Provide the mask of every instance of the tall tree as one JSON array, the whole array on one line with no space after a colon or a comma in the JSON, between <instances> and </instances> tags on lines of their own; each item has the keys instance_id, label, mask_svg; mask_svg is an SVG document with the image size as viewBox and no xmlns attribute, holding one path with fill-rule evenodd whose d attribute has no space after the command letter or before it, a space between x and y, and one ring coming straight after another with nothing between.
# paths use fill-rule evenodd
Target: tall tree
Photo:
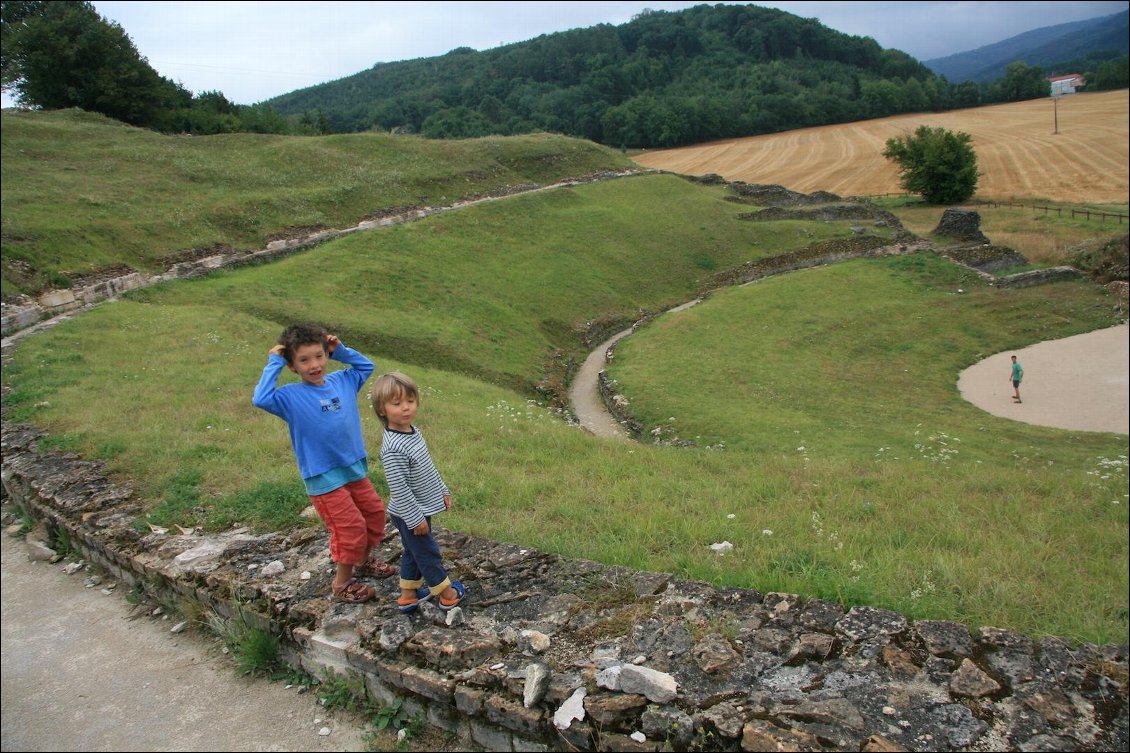
<instances>
[{"instance_id":1,"label":"tall tree","mask_svg":"<svg viewBox=\"0 0 1130 753\"><path fill-rule=\"evenodd\" d=\"M5 2L1 4L4 32L4 87L16 92L16 98L22 105L48 109L77 107L142 126L154 125L163 109L183 99L185 92L177 85L161 77L138 52L133 43L120 26L101 18L91 3L60 0L52 2Z\"/></svg>"},{"instance_id":2,"label":"tall tree","mask_svg":"<svg viewBox=\"0 0 1130 753\"><path fill-rule=\"evenodd\" d=\"M1046 79L1042 68L1038 66L1030 66L1021 61L1017 61L1007 65L1005 77L1000 85L1001 101L1008 102L1027 100L1050 96L1050 85Z\"/></svg>"},{"instance_id":3,"label":"tall tree","mask_svg":"<svg viewBox=\"0 0 1130 753\"><path fill-rule=\"evenodd\" d=\"M1095 90L1108 90L1126 88L1130 83L1130 63L1125 55L1121 59L1108 61L1099 65L1095 73L1093 81Z\"/></svg>"},{"instance_id":4,"label":"tall tree","mask_svg":"<svg viewBox=\"0 0 1130 753\"><path fill-rule=\"evenodd\" d=\"M0 84L5 92L15 89L15 84L22 78L21 59L14 53L15 42L28 19L42 14L47 3L41 0L9 1L0 2Z\"/></svg>"},{"instance_id":5,"label":"tall tree","mask_svg":"<svg viewBox=\"0 0 1130 753\"><path fill-rule=\"evenodd\" d=\"M883 156L898 163L901 184L907 191L922 195L928 202L936 204L955 204L968 200L975 192L979 176L976 154L973 149L971 136L961 132L952 132L940 127L936 128L922 125L911 135L888 139Z\"/></svg>"}]
</instances>

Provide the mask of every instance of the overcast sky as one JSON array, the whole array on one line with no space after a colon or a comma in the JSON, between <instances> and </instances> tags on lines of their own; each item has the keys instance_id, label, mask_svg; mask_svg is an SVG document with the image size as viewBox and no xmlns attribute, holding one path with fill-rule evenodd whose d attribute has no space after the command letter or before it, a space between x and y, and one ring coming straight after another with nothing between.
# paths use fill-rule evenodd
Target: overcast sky
<instances>
[{"instance_id":1,"label":"overcast sky","mask_svg":"<svg viewBox=\"0 0 1130 753\"><path fill-rule=\"evenodd\" d=\"M149 63L161 74L195 93L219 91L236 104L253 104L287 92L352 75L376 64L441 55L459 46L483 50L555 32L601 24L621 25L644 9L677 10L700 4L695 2L333 2L237 2L132 1L92 2L102 17L120 25ZM819 19L825 26L851 35L872 37L884 48L898 48L923 61L975 49L1036 28L1103 16L1126 10L1130 1L1082 2L764 2L752 4L781 9L802 17Z\"/></svg>"}]
</instances>

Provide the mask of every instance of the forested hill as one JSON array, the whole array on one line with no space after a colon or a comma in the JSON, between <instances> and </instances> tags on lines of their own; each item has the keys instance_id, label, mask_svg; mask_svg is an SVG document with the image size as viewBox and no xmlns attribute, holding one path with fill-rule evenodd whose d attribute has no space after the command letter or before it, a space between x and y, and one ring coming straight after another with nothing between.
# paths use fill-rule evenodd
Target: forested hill
<instances>
[{"instance_id":1,"label":"forested hill","mask_svg":"<svg viewBox=\"0 0 1130 753\"><path fill-rule=\"evenodd\" d=\"M906 52L881 48L872 38L847 35L787 12L755 6L703 5L677 12L646 11L622 26L602 25L552 34L484 51L460 48L438 57L379 64L363 72L336 81L286 94L263 103L286 115L321 112L335 131L396 130L433 137L464 137L546 131L582 137L614 147L665 147L934 109L976 105L977 89L951 87Z\"/></svg>"}]
</instances>

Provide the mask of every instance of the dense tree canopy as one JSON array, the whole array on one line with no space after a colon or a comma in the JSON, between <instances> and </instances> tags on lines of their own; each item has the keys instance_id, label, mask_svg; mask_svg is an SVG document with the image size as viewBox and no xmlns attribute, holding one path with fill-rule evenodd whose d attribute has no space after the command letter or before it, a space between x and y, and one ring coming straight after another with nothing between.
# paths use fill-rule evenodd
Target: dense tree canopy
<instances>
[{"instance_id":1,"label":"dense tree canopy","mask_svg":"<svg viewBox=\"0 0 1130 753\"><path fill-rule=\"evenodd\" d=\"M901 184L908 192L920 194L926 201L936 204L958 204L974 196L979 176L976 153L973 149L971 136L961 132L952 132L940 127L920 126L914 134L888 139L883 156L898 163Z\"/></svg>"},{"instance_id":2,"label":"dense tree canopy","mask_svg":"<svg viewBox=\"0 0 1130 753\"><path fill-rule=\"evenodd\" d=\"M252 107L233 105L218 90L195 95L159 75L138 52L122 28L100 17L90 2L18 0L2 2L3 85L24 106L36 108L80 107L155 130L204 134L237 131L314 134L378 129L447 139L547 131L576 136L617 147L667 147L915 112L940 111L1049 95L1042 68L1016 61L1001 81L983 87L969 81L953 85L898 49L882 49L872 38L847 35L783 11L752 5L702 5L676 12L644 11L628 23L570 30L480 52L463 47L437 57L382 64L340 80L286 94ZM1117 65L1099 65L1092 79L1101 87L1126 86L1126 57Z\"/></svg>"},{"instance_id":3,"label":"dense tree canopy","mask_svg":"<svg viewBox=\"0 0 1130 753\"><path fill-rule=\"evenodd\" d=\"M1124 55L1120 59L1104 62L1098 66L1092 81L1095 89L1102 90L1109 90L1127 88L1130 84L1130 57Z\"/></svg>"},{"instance_id":4,"label":"dense tree canopy","mask_svg":"<svg viewBox=\"0 0 1130 753\"><path fill-rule=\"evenodd\" d=\"M103 114L133 125L165 131L199 133L239 131L285 132L292 129L282 117L265 108L246 108L232 104L219 92L206 92L196 97L178 84L160 76L140 54L123 28L102 18L90 2L55 0L51 2L6 0L0 4L0 27L2 31L2 75L4 91L12 91L20 106L43 109L79 108ZM304 130L318 133L315 126Z\"/></svg>"},{"instance_id":5,"label":"dense tree canopy","mask_svg":"<svg viewBox=\"0 0 1130 753\"><path fill-rule=\"evenodd\" d=\"M1043 69L1038 66L1030 66L1021 61L1017 61L1007 65L1005 78L993 84L991 88L995 88L995 99L1002 101L1019 101L1050 96L1050 88Z\"/></svg>"},{"instance_id":6,"label":"dense tree canopy","mask_svg":"<svg viewBox=\"0 0 1130 753\"><path fill-rule=\"evenodd\" d=\"M939 111L1049 95L1040 68L1019 63L999 85L980 87L974 82L950 83L901 51L881 48L872 38L847 35L824 27L818 21L755 5L702 5L678 12L645 11L624 25L601 25L547 35L482 52L463 47L439 57L383 64L340 80L286 94L267 102L286 115L321 108L336 131L384 130L461 137L545 130L579 136L617 147L665 147L913 112Z\"/></svg>"},{"instance_id":7,"label":"dense tree canopy","mask_svg":"<svg viewBox=\"0 0 1130 753\"><path fill-rule=\"evenodd\" d=\"M175 85L159 76L138 53L132 42L119 25L104 21L89 2L3 2L4 50L4 85L17 91L17 100L23 104L49 109L76 107L101 113L134 125L149 125L160 111L173 107L180 92Z\"/></svg>"},{"instance_id":8,"label":"dense tree canopy","mask_svg":"<svg viewBox=\"0 0 1130 753\"><path fill-rule=\"evenodd\" d=\"M614 146L638 147L669 146L867 118L908 111L948 109L951 87L906 53L883 49L872 39L838 33L813 20L754 5L704 5L677 12L645 11L623 26L602 25L552 34L482 52L461 48L439 57L383 64L341 80L276 97L268 102L283 114L321 108L337 132L376 129L461 137L545 130L579 136Z\"/></svg>"}]
</instances>

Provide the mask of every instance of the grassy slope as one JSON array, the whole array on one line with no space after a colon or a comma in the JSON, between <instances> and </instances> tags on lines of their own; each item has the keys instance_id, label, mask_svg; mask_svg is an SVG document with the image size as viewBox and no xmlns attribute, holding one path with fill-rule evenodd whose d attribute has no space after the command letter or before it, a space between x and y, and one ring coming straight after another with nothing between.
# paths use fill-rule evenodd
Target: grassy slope
<instances>
[{"instance_id":1,"label":"grassy slope","mask_svg":"<svg viewBox=\"0 0 1130 753\"><path fill-rule=\"evenodd\" d=\"M597 315L618 313L631 317L639 311L682 303L715 268L728 267L771 251L802 247L813 240L851 235L846 224L823 223L802 230L795 223L757 224L733 220L743 207L721 201L722 189L703 190L673 176L650 176L515 197L375 233L358 234L336 241L326 253L320 250L213 281L208 287L225 306L282 324L295 319L318 319L366 346L395 353L399 358L464 372L527 390L543 358L553 348L576 349L580 343L561 338ZM196 286L181 285L139 294L137 298L193 306L202 294Z\"/></svg>"},{"instance_id":2,"label":"grassy slope","mask_svg":"<svg viewBox=\"0 0 1130 753\"><path fill-rule=\"evenodd\" d=\"M3 296L40 290L46 284L66 283L59 275L120 263L148 272L163 271L167 255L222 243L241 250L261 249L271 237L291 227L348 227L377 210L412 205L447 205L463 197L517 184L545 184L631 164L619 153L582 140L544 134L505 139L437 141L372 133L315 138L241 134L201 137L166 136L128 126L97 115L74 110L39 113L2 113L3 257Z\"/></svg>"},{"instance_id":3,"label":"grassy slope","mask_svg":"<svg viewBox=\"0 0 1130 753\"><path fill-rule=\"evenodd\" d=\"M1125 635L1127 578L1126 437L1046 429L989 416L959 398L955 378L963 368L992 353L1112 324L1110 299L1090 283L1064 283L1020 290L996 289L930 254L902 258L844 263L721 292L695 308L662 318L623 342L609 371L646 425L749 459L752 479L778 479L779 486L761 498L742 495L729 501L739 523L728 537L760 582L789 584L799 572L823 589L896 604L903 611L963 615L976 601L980 619L1034 626L1095 620ZM722 516L726 506L707 503L708 515ZM763 471L780 463L791 470Z\"/></svg>"},{"instance_id":4,"label":"grassy slope","mask_svg":"<svg viewBox=\"0 0 1130 753\"><path fill-rule=\"evenodd\" d=\"M663 306L692 297L711 271L851 230L833 223L745 223L732 219L743 208L721 201L721 191L657 175L486 203L398 228L350 236L279 263L137 292L20 343L2 379L17 389L4 400L13 418L33 420L52 431L51 444L108 460L111 470L134 479L158 524L291 526L305 503L282 424L249 405L249 395L275 335L291 319L322 319L375 358L379 371L402 367L425 385L421 424L457 500L446 526L561 553L736 585L796 592L897 609L913 617L935 617L1098 641L1127 640L1126 438L1028 427L985 416L961 402L953 386L958 370L984 354L1107 325L1114 320L1105 298L1091 285L1070 283L1016 291L988 289L930 255L850 263L792 274L721 293L677 317L664 317L625 342L614 367L641 415L710 444L725 443L725 452L599 442L527 402L529 387L549 347L575 347L564 334L589 318ZM724 539L736 544L732 555L720 558L708 546ZM363 409L366 433L375 451L378 422Z\"/></svg>"}]
</instances>

